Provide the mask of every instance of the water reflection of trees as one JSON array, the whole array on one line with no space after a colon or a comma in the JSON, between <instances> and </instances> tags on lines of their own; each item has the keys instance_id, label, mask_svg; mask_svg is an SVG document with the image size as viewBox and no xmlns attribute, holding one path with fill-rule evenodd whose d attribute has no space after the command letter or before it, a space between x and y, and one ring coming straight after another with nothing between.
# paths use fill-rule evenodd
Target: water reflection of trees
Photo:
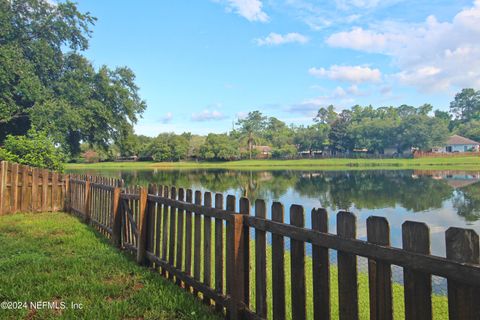
<instances>
[{"instance_id":1,"label":"water reflection of trees","mask_svg":"<svg viewBox=\"0 0 480 320\"><path fill-rule=\"evenodd\" d=\"M146 185L149 183L155 183L160 185L175 186L183 188L204 188L213 192L222 192L233 191L238 192L252 201L259 198L268 199L277 199L287 192L288 189L294 185L298 176L290 172L278 171L257 171L253 172L218 170L189 170L187 171L137 171L133 172L127 171L122 173L122 177L127 184L133 184Z\"/></svg>"},{"instance_id":2,"label":"water reflection of trees","mask_svg":"<svg viewBox=\"0 0 480 320\"><path fill-rule=\"evenodd\" d=\"M359 209L375 209L391 207L398 205L415 212L429 210L441 207L443 201L451 197L452 189L448 184L441 180L434 180L429 177L423 176L414 178L411 171L354 171L350 172L327 172L303 175L297 182L295 188L301 195L311 197L318 197L323 207L331 207L336 210L349 208L353 206Z\"/></svg>"},{"instance_id":3,"label":"water reflection of trees","mask_svg":"<svg viewBox=\"0 0 480 320\"><path fill-rule=\"evenodd\" d=\"M475 183L458 189L455 193L453 200L453 207L457 210L457 214L463 217L467 221L476 221L480 219L480 182Z\"/></svg>"},{"instance_id":4,"label":"water reflection of trees","mask_svg":"<svg viewBox=\"0 0 480 320\"><path fill-rule=\"evenodd\" d=\"M400 206L413 212L418 212L441 208L445 200L452 199L452 203L458 214L468 221L475 221L480 219L480 182L474 183L454 189L447 179L433 178L429 175L418 175L411 171L340 171L336 172L264 171L193 170L164 171L122 171L121 176L128 185L136 184L145 185L152 183L163 185L197 189L202 188L215 192L234 192L248 198L252 201L259 198L268 200L279 199L291 188L301 196L318 199L323 207L329 207L335 210L346 209L353 207L360 209L371 209L392 208ZM120 177L120 172L101 172L101 174L116 178ZM97 171L90 174L99 174Z\"/></svg>"}]
</instances>

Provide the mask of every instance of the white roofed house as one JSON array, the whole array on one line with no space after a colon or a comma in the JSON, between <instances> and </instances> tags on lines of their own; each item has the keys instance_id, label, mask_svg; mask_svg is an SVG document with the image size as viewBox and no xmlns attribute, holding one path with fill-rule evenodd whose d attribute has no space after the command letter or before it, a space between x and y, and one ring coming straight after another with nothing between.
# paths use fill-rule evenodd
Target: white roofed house
<instances>
[{"instance_id":1,"label":"white roofed house","mask_svg":"<svg viewBox=\"0 0 480 320\"><path fill-rule=\"evenodd\" d=\"M458 135L452 135L446 142L443 147L436 147L432 149L433 152L442 153L465 152L480 152L480 142L475 141Z\"/></svg>"}]
</instances>

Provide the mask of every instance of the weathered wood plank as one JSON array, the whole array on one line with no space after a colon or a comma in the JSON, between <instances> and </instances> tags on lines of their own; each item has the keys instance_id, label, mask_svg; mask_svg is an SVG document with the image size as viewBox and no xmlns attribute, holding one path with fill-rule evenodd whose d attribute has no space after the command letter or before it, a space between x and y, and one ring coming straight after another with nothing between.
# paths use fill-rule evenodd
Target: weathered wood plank
<instances>
[{"instance_id":1,"label":"weathered wood plank","mask_svg":"<svg viewBox=\"0 0 480 320\"><path fill-rule=\"evenodd\" d=\"M272 278L273 312L273 319L278 320L284 320L286 315L285 304L285 274L284 251L284 236L272 233L272 267ZM276 222L283 223L284 221L284 208L282 204L278 202L274 202L272 205L272 220Z\"/></svg>"},{"instance_id":2,"label":"weathered wood plank","mask_svg":"<svg viewBox=\"0 0 480 320\"><path fill-rule=\"evenodd\" d=\"M292 312L292 320L301 320L306 319L306 307L305 264L305 243L302 241L292 239L290 240L291 254L291 290ZM303 207L298 205L292 205L290 209L290 224L298 227L303 228L305 224L304 211Z\"/></svg>"},{"instance_id":3,"label":"weathered wood plank","mask_svg":"<svg viewBox=\"0 0 480 320\"><path fill-rule=\"evenodd\" d=\"M18 211L19 189L18 187L19 183L19 164L15 163L13 163L11 169L11 176L10 197L10 212L14 213Z\"/></svg>"},{"instance_id":4,"label":"weathered wood plank","mask_svg":"<svg viewBox=\"0 0 480 320\"><path fill-rule=\"evenodd\" d=\"M210 217L204 215L204 244L203 248L204 256L204 265L203 269L204 273L203 278L203 282L206 286L211 287L211 254L212 250L211 249L212 245L211 240L212 235L211 232L211 228L212 222ZM210 192L204 192L204 206L208 208L212 206L212 197ZM204 302L208 305L210 305L210 300L208 297L204 297Z\"/></svg>"},{"instance_id":5,"label":"weathered wood plank","mask_svg":"<svg viewBox=\"0 0 480 320\"><path fill-rule=\"evenodd\" d=\"M249 271L244 269L245 265L244 260L245 256L244 252L245 248L243 218L244 220L244 215L239 214L234 216L227 224L227 241L231 243L230 247L232 251L230 255L231 259L226 262L230 264L228 275L227 273L229 289L231 300L229 311L229 319L235 320L242 319L242 311L244 307L249 305L244 302L245 292L245 277Z\"/></svg>"},{"instance_id":6,"label":"weathered wood plank","mask_svg":"<svg viewBox=\"0 0 480 320\"><path fill-rule=\"evenodd\" d=\"M353 254L343 251L338 251L338 280L339 302L339 316L340 320L354 320L358 319L358 294L357 271L357 257ZM346 212L339 212L337 215L337 233L340 237L347 238L356 238L356 218L352 213Z\"/></svg>"},{"instance_id":7,"label":"weathered wood plank","mask_svg":"<svg viewBox=\"0 0 480 320\"><path fill-rule=\"evenodd\" d=\"M26 212L28 210L29 206L28 200L29 201L31 201L31 197L27 196L30 194L29 189L29 172L30 168L27 166L21 166L22 179L21 196L21 202L20 209L22 212Z\"/></svg>"},{"instance_id":8,"label":"weathered wood plank","mask_svg":"<svg viewBox=\"0 0 480 320\"><path fill-rule=\"evenodd\" d=\"M185 211L185 221L186 219L185 226L185 272L189 277L192 273L192 242L193 236L192 215L192 211ZM193 194L191 189L187 189L186 196L186 203L192 203L193 199ZM186 288L188 292L192 288Z\"/></svg>"},{"instance_id":9,"label":"weathered wood plank","mask_svg":"<svg viewBox=\"0 0 480 320\"><path fill-rule=\"evenodd\" d=\"M168 246L169 234L169 223L168 206L166 205L162 205L163 218L162 241L162 260L167 261ZM163 197L165 198L169 197L169 189L166 185L163 188ZM162 275L166 277L166 270L162 268Z\"/></svg>"},{"instance_id":10,"label":"weathered wood plank","mask_svg":"<svg viewBox=\"0 0 480 320\"><path fill-rule=\"evenodd\" d=\"M370 320L386 320L393 319L392 296L391 269L391 265L380 260L369 259L368 263L369 283L370 305ZM387 220L383 217L370 216L367 220L367 238L368 242L385 246L390 246L390 229Z\"/></svg>"},{"instance_id":11,"label":"weathered wood plank","mask_svg":"<svg viewBox=\"0 0 480 320\"><path fill-rule=\"evenodd\" d=\"M216 218L215 221L215 291L220 294L224 293L223 292L223 285L224 261L223 263L224 258L223 247L224 249L223 240L224 237L223 232L223 220ZM218 192L215 196L215 209L223 209L223 195ZM221 311L222 307L216 304L216 310Z\"/></svg>"},{"instance_id":12,"label":"weathered wood plank","mask_svg":"<svg viewBox=\"0 0 480 320\"><path fill-rule=\"evenodd\" d=\"M256 292L255 297L256 314L263 318L267 318L267 298L266 293L267 285L266 262L266 235L265 231L259 230L255 230L255 280L256 284L255 289ZM255 216L262 219L266 219L266 205L264 200L258 199L255 203Z\"/></svg>"},{"instance_id":13,"label":"weathered wood plank","mask_svg":"<svg viewBox=\"0 0 480 320\"><path fill-rule=\"evenodd\" d=\"M244 279L245 283L244 284L244 303L248 308L250 304L250 252L250 231L248 225L244 225L243 230L243 237L244 245L243 243L244 251L243 249L244 258L243 256L244 267L243 267L246 273ZM239 213L246 216L250 216L250 202L248 198L242 197L239 204Z\"/></svg>"},{"instance_id":14,"label":"weathered wood plank","mask_svg":"<svg viewBox=\"0 0 480 320\"><path fill-rule=\"evenodd\" d=\"M226 275L227 273L226 282L226 291L229 296L231 293L230 291L232 287L232 285L230 282L231 279L227 276L233 272L233 271L229 269L232 267L232 263L228 263L233 260L232 251L232 241L229 237L232 235L229 235L228 222L227 225L227 229L226 252ZM226 204L226 208L227 212L232 212L233 214L236 210L236 197L232 195L228 195L227 197Z\"/></svg>"},{"instance_id":15,"label":"weathered wood plank","mask_svg":"<svg viewBox=\"0 0 480 320\"><path fill-rule=\"evenodd\" d=\"M176 210L177 210L175 206L170 206L170 224L169 245L169 257L168 262L169 262L171 266L175 266L175 256L176 228ZM177 195L176 193L176 189L175 187L171 187L170 199L175 200ZM173 279L173 274L169 274L169 279Z\"/></svg>"},{"instance_id":16,"label":"weathered wood plank","mask_svg":"<svg viewBox=\"0 0 480 320\"><path fill-rule=\"evenodd\" d=\"M8 163L5 161L1 161L0 164L0 215L4 214L6 211L6 203L5 203L7 188L7 183Z\"/></svg>"},{"instance_id":17,"label":"weathered wood plank","mask_svg":"<svg viewBox=\"0 0 480 320\"><path fill-rule=\"evenodd\" d=\"M177 211L177 246L176 263L176 267L178 270L182 270L183 264L183 252L184 230L184 216L185 214L183 210L179 209ZM185 192L183 188L179 188L178 193L178 201L184 201L185 197ZM177 277L176 280L177 285L181 285L181 279Z\"/></svg>"},{"instance_id":18,"label":"weathered wood plank","mask_svg":"<svg viewBox=\"0 0 480 320\"><path fill-rule=\"evenodd\" d=\"M143 188L140 188L139 193L140 197L139 204L137 227L138 227L137 248L137 264L145 265L148 261L146 258L146 244L148 236L148 222L146 209L147 207L147 189Z\"/></svg>"},{"instance_id":19,"label":"weathered wood plank","mask_svg":"<svg viewBox=\"0 0 480 320\"><path fill-rule=\"evenodd\" d=\"M453 320L470 319L480 319L480 288L466 284L462 284L448 279L447 283L448 287L448 291L449 319ZM451 259L463 263L469 263L480 264L479 245L479 238L475 231L464 229L451 227L445 232L446 246L446 253L447 259Z\"/></svg>"},{"instance_id":20,"label":"weathered wood plank","mask_svg":"<svg viewBox=\"0 0 480 320\"><path fill-rule=\"evenodd\" d=\"M194 212L194 230L195 228L194 237L194 266L193 264L194 272L194 279L199 281L201 276L201 261L202 239L202 229L201 231L202 223L202 215L198 212ZM202 193L198 189L195 193L195 204L201 205L202 201ZM197 292L194 287L194 293L196 296Z\"/></svg>"},{"instance_id":21,"label":"weathered wood plank","mask_svg":"<svg viewBox=\"0 0 480 320\"><path fill-rule=\"evenodd\" d=\"M328 248L323 247L316 245L312 245L312 253L313 295L314 320L330 320L330 265ZM312 224L312 229L319 232L328 233L328 215L326 209L313 209L311 214Z\"/></svg>"}]
</instances>

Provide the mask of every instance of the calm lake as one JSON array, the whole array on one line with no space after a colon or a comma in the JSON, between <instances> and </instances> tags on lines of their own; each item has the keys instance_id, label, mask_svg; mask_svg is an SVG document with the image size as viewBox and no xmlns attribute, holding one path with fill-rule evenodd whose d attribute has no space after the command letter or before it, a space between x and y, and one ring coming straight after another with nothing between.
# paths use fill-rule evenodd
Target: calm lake
<instances>
[{"instance_id":1,"label":"calm lake","mask_svg":"<svg viewBox=\"0 0 480 320\"><path fill-rule=\"evenodd\" d=\"M125 179L127 185L146 185L150 183L222 193L248 197L253 205L255 199L264 199L269 207L273 201L280 201L285 205L286 211L285 218L288 223L288 208L292 203L304 205L307 225L310 226L310 212L312 208L322 207L327 209L330 215L330 232L335 233L335 213L341 210L347 210L357 214L357 238L366 239L366 220L370 215L385 216L390 223L392 246L401 247L401 226L404 221L408 220L425 222L431 229L431 249L433 254L445 256L444 231L452 226L473 229L480 234L480 172L444 171L417 171L411 170L371 171L240 171L218 170L183 170L179 171L145 170L91 170L85 171L69 170L73 173L85 173Z\"/></svg>"}]
</instances>

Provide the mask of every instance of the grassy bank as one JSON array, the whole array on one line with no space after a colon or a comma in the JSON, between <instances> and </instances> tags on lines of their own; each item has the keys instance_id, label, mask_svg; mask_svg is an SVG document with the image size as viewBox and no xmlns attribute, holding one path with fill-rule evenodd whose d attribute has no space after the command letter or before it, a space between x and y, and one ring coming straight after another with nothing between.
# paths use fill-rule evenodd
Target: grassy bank
<instances>
[{"instance_id":1,"label":"grassy bank","mask_svg":"<svg viewBox=\"0 0 480 320\"><path fill-rule=\"evenodd\" d=\"M389 169L393 170L398 169L441 170L480 170L480 157L453 157L451 158L430 158L408 159L312 159L290 160L247 160L224 162L107 162L91 164L67 164L66 169L88 169L97 170L120 169L160 169L164 170L187 169L222 169L245 170L348 170Z\"/></svg>"},{"instance_id":2,"label":"grassy bank","mask_svg":"<svg viewBox=\"0 0 480 320\"><path fill-rule=\"evenodd\" d=\"M63 310L33 310L29 309L9 310L0 309L0 319L153 319L220 319L193 297L159 275L139 266L131 259L111 246L104 238L75 218L62 213L42 213L40 214L19 214L0 217L0 296L0 301L35 301L66 302L67 308ZM82 304L82 309L75 310L71 308L71 303Z\"/></svg>"}]
</instances>

